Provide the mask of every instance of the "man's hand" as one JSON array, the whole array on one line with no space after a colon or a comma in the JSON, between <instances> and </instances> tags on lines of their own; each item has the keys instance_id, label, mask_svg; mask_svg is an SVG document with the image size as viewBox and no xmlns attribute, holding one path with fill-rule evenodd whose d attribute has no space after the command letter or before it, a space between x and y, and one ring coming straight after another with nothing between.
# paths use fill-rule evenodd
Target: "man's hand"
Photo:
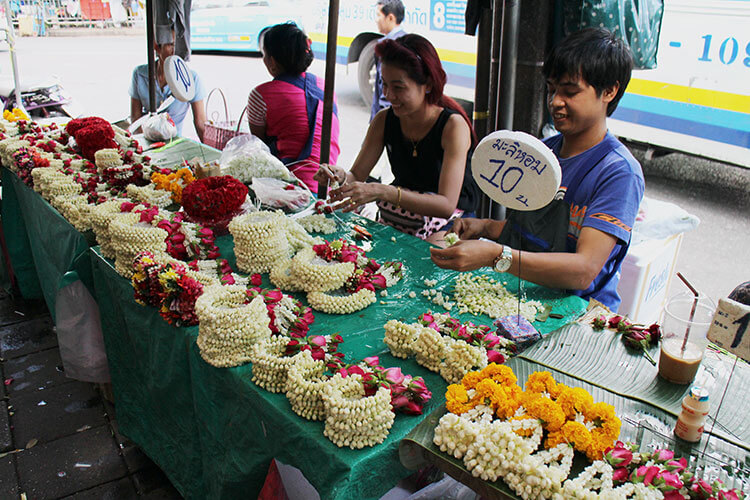
<instances>
[{"instance_id":1,"label":"man's hand","mask_svg":"<svg viewBox=\"0 0 750 500\"><path fill-rule=\"evenodd\" d=\"M502 253L502 245L493 242L474 240L466 240L462 239L455 244L445 249L430 248L431 259L438 267L460 271L469 271L478 269L487 266L492 266L496 257Z\"/></svg>"}]
</instances>

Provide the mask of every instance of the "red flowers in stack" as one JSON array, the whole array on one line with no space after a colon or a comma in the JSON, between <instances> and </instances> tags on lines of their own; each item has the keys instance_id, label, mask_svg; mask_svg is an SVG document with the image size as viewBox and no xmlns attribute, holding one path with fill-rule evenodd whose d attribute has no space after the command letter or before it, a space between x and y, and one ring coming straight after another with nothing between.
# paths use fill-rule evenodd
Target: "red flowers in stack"
<instances>
[{"instance_id":1,"label":"red flowers in stack","mask_svg":"<svg viewBox=\"0 0 750 500\"><path fill-rule=\"evenodd\" d=\"M95 153L101 149L118 147L113 139L115 135L111 125L104 119L97 117L86 117L83 118L71 120L66 127L66 132L73 136L81 151L81 155L91 161L95 161Z\"/></svg>"},{"instance_id":2,"label":"red flowers in stack","mask_svg":"<svg viewBox=\"0 0 750 500\"><path fill-rule=\"evenodd\" d=\"M182 198L183 208L188 215L200 221L218 221L239 211L248 193L248 187L232 176L218 176L195 180L183 189Z\"/></svg>"}]
</instances>

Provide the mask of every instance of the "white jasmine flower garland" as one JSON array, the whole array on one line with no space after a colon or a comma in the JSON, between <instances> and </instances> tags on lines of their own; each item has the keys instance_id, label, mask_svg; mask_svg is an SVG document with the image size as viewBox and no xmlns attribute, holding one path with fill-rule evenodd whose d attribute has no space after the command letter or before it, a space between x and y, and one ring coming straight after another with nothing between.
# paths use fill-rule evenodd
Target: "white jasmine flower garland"
<instances>
[{"instance_id":1,"label":"white jasmine flower garland","mask_svg":"<svg viewBox=\"0 0 750 500\"><path fill-rule=\"evenodd\" d=\"M295 356L284 356L289 339L283 336L267 337L253 346L250 352L250 360L253 364L252 369L252 381L262 388L274 393L285 392L287 384L287 372L290 366L294 364L294 360Z\"/></svg>"},{"instance_id":2,"label":"white jasmine flower garland","mask_svg":"<svg viewBox=\"0 0 750 500\"><path fill-rule=\"evenodd\" d=\"M288 256L289 247L285 231L286 224L283 219L283 215L273 212L262 211L249 213L234 218L229 224L229 230L234 239L234 246L237 265L240 270L249 274L269 272L277 261Z\"/></svg>"},{"instance_id":3,"label":"white jasmine flower garland","mask_svg":"<svg viewBox=\"0 0 750 500\"><path fill-rule=\"evenodd\" d=\"M384 327L385 331L384 340L393 356L404 359L415 354L413 346L418 337L417 325L411 325L392 319L387 322Z\"/></svg>"},{"instance_id":4,"label":"white jasmine flower garland","mask_svg":"<svg viewBox=\"0 0 750 500\"><path fill-rule=\"evenodd\" d=\"M307 295L307 300L310 307L316 310L330 314L349 314L365 308L376 301L375 292L364 288L350 295L333 295L323 292L309 292Z\"/></svg>"},{"instance_id":5,"label":"white jasmine flower garland","mask_svg":"<svg viewBox=\"0 0 750 500\"><path fill-rule=\"evenodd\" d=\"M328 218L323 214L312 214L298 219L297 220L304 229L310 233L333 234L337 229L335 220Z\"/></svg>"},{"instance_id":6,"label":"white jasmine flower garland","mask_svg":"<svg viewBox=\"0 0 750 500\"><path fill-rule=\"evenodd\" d=\"M494 319L518 313L518 300L516 296L505 289L503 285L495 280L483 275L474 275L470 273L460 273L454 283L454 297L459 313L469 313L474 315L485 314ZM520 314L532 323L538 311L543 307L540 302L532 300L521 300Z\"/></svg>"},{"instance_id":7,"label":"white jasmine flower garland","mask_svg":"<svg viewBox=\"0 0 750 500\"><path fill-rule=\"evenodd\" d=\"M266 307L262 296L255 297L249 304L245 304L246 288L234 285L208 287L196 301L195 310L199 320L199 333L197 344L204 360L214 366L220 367L237 366L250 360L251 349L254 344L270 337L269 319Z\"/></svg>"},{"instance_id":8,"label":"white jasmine flower garland","mask_svg":"<svg viewBox=\"0 0 750 500\"><path fill-rule=\"evenodd\" d=\"M309 420L323 420L325 416L325 407L323 401L323 392L329 379L324 375L326 368L324 360L313 360L310 351L302 351L293 357L294 362L288 367L286 387L286 395L294 412Z\"/></svg>"}]
</instances>

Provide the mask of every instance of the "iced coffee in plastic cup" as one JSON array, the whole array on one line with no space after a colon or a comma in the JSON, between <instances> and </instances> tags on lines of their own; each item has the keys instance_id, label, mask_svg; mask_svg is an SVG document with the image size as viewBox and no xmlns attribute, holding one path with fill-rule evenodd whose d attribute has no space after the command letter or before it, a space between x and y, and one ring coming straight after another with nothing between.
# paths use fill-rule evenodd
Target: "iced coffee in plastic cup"
<instances>
[{"instance_id":1,"label":"iced coffee in plastic cup","mask_svg":"<svg viewBox=\"0 0 750 500\"><path fill-rule=\"evenodd\" d=\"M715 304L705 295L700 294L696 296L689 292L685 292L672 297L667 304L662 325L663 336L661 344L658 372L661 377L676 384L689 384L694 378L700 366L708 341L706 336L715 310Z\"/></svg>"}]
</instances>

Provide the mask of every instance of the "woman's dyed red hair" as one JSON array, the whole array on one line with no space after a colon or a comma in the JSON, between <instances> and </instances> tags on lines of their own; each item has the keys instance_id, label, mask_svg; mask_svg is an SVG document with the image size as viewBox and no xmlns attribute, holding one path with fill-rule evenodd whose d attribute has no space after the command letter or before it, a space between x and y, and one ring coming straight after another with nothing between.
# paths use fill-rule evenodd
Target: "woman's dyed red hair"
<instances>
[{"instance_id":1,"label":"woman's dyed red hair","mask_svg":"<svg viewBox=\"0 0 750 500\"><path fill-rule=\"evenodd\" d=\"M443 94L447 78L435 48L426 38L416 34L408 34L396 39L384 39L375 46L375 53L382 62L393 65L405 71L410 78L420 85L430 85L430 91L425 95L425 99L428 103L455 110L463 117L470 129L472 141L472 147L476 145L477 139L470 119L462 107L453 99Z\"/></svg>"}]
</instances>

